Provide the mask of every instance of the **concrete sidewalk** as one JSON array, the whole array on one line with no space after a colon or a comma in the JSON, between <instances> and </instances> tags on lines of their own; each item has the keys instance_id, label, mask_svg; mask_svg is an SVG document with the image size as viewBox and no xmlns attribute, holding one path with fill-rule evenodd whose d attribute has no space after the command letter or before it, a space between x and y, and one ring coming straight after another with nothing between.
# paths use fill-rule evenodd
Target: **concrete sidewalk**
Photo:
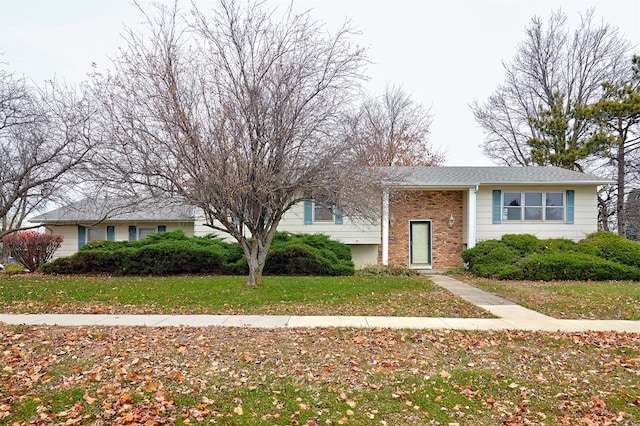
<instances>
[{"instance_id":1,"label":"concrete sidewalk","mask_svg":"<svg viewBox=\"0 0 640 426\"><path fill-rule=\"evenodd\" d=\"M274 316L252 315L153 315L51 314L0 314L0 321L7 324L77 326L141 326L158 327L181 326L201 327L207 326L271 328L328 327L419 329L495 330L561 331L570 332L595 331L612 331L640 333L640 321L602 320L562 320L547 316L481 290L444 275L430 275L430 279L459 297L490 312L499 317L495 319L467 318L393 317L369 316Z\"/></svg>"}]
</instances>

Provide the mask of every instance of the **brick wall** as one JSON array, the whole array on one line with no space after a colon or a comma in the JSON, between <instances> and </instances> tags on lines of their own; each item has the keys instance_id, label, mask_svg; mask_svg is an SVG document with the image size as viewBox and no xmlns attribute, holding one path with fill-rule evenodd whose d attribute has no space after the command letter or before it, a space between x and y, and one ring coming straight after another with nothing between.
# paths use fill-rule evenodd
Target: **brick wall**
<instances>
[{"instance_id":1,"label":"brick wall","mask_svg":"<svg viewBox=\"0 0 640 426\"><path fill-rule=\"evenodd\" d=\"M432 265L433 269L460 267L464 265L460 255L462 251L463 223L463 191L403 191L390 196L390 214L391 222L389 226L389 264L409 266L410 221L420 220L431 221L432 257ZM449 227L449 219L452 214L455 220L454 225Z\"/></svg>"}]
</instances>

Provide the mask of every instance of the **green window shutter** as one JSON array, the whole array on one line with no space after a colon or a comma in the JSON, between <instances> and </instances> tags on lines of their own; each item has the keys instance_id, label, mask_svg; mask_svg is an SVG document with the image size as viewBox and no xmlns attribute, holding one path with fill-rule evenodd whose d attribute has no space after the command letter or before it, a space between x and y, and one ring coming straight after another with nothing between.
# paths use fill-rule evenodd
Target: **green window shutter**
<instances>
[{"instance_id":1,"label":"green window shutter","mask_svg":"<svg viewBox=\"0 0 640 426\"><path fill-rule=\"evenodd\" d=\"M137 227L135 226L129 226L128 235L129 242L130 241L136 241L137 239Z\"/></svg>"},{"instance_id":2,"label":"green window shutter","mask_svg":"<svg viewBox=\"0 0 640 426\"><path fill-rule=\"evenodd\" d=\"M335 207L334 210L334 223L337 224L343 224L343 215L341 210L337 207Z\"/></svg>"},{"instance_id":3,"label":"green window shutter","mask_svg":"<svg viewBox=\"0 0 640 426\"><path fill-rule=\"evenodd\" d=\"M107 226L107 230L106 228L107 234L107 240L110 241L115 241L115 226Z\"/></svg>"},{"instance_id":4,"label":"green window shutter","mask_svg":"<svg viewBox=\"0 0 640 426\"><path fill-rule=\"evenodd\" d=\"M164 225L159 225L157 228L158 233L165 232L166 232L166 226Z\"/></svg>"},{"instance_id":5,"label":"green window shutter","mask_svg":"<svg viewBox=\"0 0 640 426\"><path fill-rule=\"evenodd\" d=\"M575 197L574 190L566 190L566 223L569 224L574 224L574 213Z\"/></svg>"},{"instance_id":6,"label":"green window shutter","mask_svg":"<svg viewBox=\"0 0 640 426\"><path fill-rule=\"evenodd\" d=\"M501 224L501 190L493 190L492 207L492 224Z\"/></svg>"},{"instance_id":7,"label":"green window shutter","mask_svg":"<svg viewBox=\"0 0 640 426\"><path fill-rule=\"evenodd\" d=\"M304 224L312 224L313 222L313 202L310 200L305 200L304 203Z\"/></svg>"},{"instance_id":8,"label":"green window shutter","mask_svg":"<svg viewBox=\"0 0 640 426\"><path fill-rule=\"evenodd\" d=\"M79 251L86 242L86 227L82 226L78 226L78 249Z\"/></svg>"}]
</instances>

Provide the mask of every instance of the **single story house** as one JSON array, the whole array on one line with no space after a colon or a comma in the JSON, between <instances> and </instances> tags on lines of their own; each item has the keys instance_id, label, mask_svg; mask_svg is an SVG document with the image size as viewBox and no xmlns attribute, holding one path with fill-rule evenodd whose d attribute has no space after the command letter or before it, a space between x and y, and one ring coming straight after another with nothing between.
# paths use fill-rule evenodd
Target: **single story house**
<instances>
[{"instance_id":1,"label":"single story house","mask_svg":"<svg viewBox=\"0 0 640 426\"><path fill-rule=\"evenodd\" d=\"M526 233L543 238L566 238L578 241L598 229L597 187L614 182L592 175L549 166L545 167L397 167L402 182L389 186L382 196L380 219L376 224L354 220L335 211L315 204L309 200L294 206L283 218L278 229L294 233L322 233L350 245L356 267L374 263L401 265L424 269L461 267L463 263L460 255L463 249L472 247L479 241L501 238L503 234ZM32 218L31 222L40 223L53 233L64 235L64 244L55 256L69 256L87 241L96 239L133 240L144 238L148 233L168 231L181 227L189 237L212 233L212 229L203 225L203 216L193 208L185 206L169 207L138 206L134 211L115 211L107 213L110 202L87 205L79 202Z\"/></svg>"}]
</instances>

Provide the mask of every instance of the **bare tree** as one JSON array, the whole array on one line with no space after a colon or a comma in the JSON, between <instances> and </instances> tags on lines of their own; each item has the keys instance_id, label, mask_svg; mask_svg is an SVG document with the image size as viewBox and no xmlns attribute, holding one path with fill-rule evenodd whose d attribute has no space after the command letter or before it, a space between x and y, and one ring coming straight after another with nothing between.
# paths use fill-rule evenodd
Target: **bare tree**
<instances>
[{"instance_id":1,"label":"bare tree","mask_svg":"<svg viewBox=\"0 0 640 426\"><path fill-rule=\"evenodd\" d=\"M94 147L94 140L91 136L90 118L91 114L89 103L83 98L78 98L74 91L58 87L52 82L43 90L30 86L23 78L16 78L2 69L0 78L0 237L18 230L32 228L32 224L25 224L27 216L45 207L48 202L59 200L68 193L69 183L78 180L72 175L80 171L80 167Z\"/></svg>"},{"instance_id":2,"label":"bare tree","mask_svg":"<svg viewBox=\"0 0 640 426\"><path fill-rule=\"evenodd\" d=\"M366 60L363 50L350 44L351 31L346 26L332 36L306 14L296 15L288 8L281 17L257 4L241 7L232 0L221 0L209 16L194 6L188 16L181 15L179 10L160 7L156 13L146 13L149 34L129 30L128 46L114 62L115 75L95 75L96 94L105 102L106 122L110 123L112 148L105 156L111 167L105 174L118 178L140 194L173 196L204 210L208 227L231 235L241 244L249 264L248 285L259 285L268 249L283 213L305 198L306 191L321 192L344 211L364 214L374 206L379 209L379 198L366 196L375 183L366 169L353 167L352 151L345 143L340 124L345 112L359 96L359 85Z\"/></svg>"},{"instance_id":3,"label":"bare tree","mask_svg":"<svg viewBox=\"0 0 640 426\"><path fill-rule=\"evenodd\" d=\"M607 23L596 23L593 10L582 16L580 27L573 32L569 27L564 13L558 11L552 13L546 25L539 17L534 17L526 29L526 39L519 45L514 61L504 63L507 78L484 103L475 102L472 107L476 120L485 132L484 153L495 162L504 165L550 164L554 157L561 166L580 169L580 158L591 153L583 147L589 136L590 122L575 112L576 105L584 105L597 101L601 96L603 82L620 82L628 71L629 43L618 35L618 30ZM532 159L532 144L536 155Z\"/></svg>"},{"instance_id":4,"label":"bare tree","mask_svg":"<svg viewBox=\"0 0 640 426\"><path fill-rule=\"evenodd\" d=\"M444 155L431 146L428 139L432 117L429 109L417 103L400 87L388 86L382 96L366 100L358 111L348 121L350 137L355 141L351 144L357 150L355 154L361 164L368 166L431 166L440 164L444 159Z\"/></svg>"}]
</instances>

